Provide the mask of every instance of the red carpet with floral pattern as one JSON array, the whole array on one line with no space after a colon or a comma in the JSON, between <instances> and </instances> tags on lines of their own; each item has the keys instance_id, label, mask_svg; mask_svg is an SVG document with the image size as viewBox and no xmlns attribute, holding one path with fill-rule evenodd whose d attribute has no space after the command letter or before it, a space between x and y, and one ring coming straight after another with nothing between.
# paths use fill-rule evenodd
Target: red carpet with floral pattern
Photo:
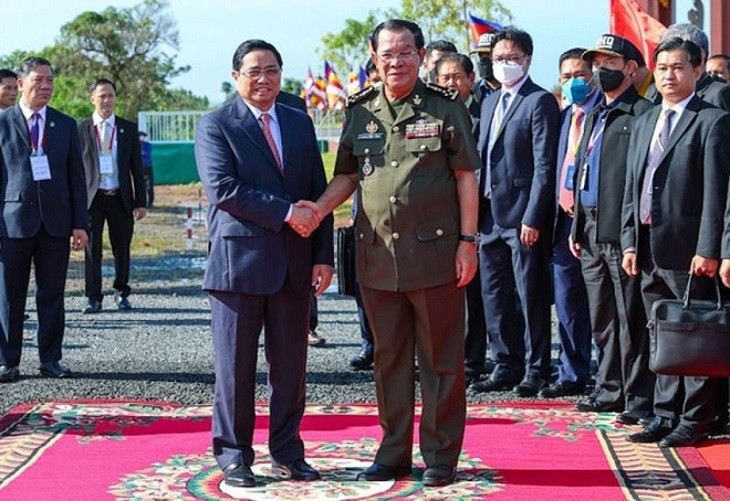
<instances>
[{"instance_id":1,"label":"red carpet with floral pattern","mask_svg":"<svg viewBox=\"0 0 730 501\"><path fill-rule=\"evenodd\" d=\"M584 414L573 412L568 404L497 404L469 406L465 441L456 483L444 488L424 488L420 481L423 465L417 452L412 476L396 482L357 482L354 475L371 462L381 434L374 405L308 406L302 427L308 461L323 473L322 481L307 483L276 480L271 473L267 447L267 406L259 406L255 438L257 457L253 468L260 481L257 489L227 488L210 451L211 406L181 406L158 402L72 401L19 406L0 419L0 500L14 500L191 499L449 499L554 500L671 499L730 499L730 443L711 442L699 448L663 450L654 445L633 445L624 439L630 429L613 426L614 414Z\"/></svg>"}]
</instances>

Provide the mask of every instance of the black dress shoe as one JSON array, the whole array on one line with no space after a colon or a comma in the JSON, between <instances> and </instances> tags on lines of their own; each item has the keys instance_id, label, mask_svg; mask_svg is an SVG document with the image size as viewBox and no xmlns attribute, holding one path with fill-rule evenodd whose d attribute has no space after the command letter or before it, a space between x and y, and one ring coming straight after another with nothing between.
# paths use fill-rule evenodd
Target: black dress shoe
<instances>
[{"instance_id":1,"label":"black dress shoe","mask_svg":"<svg viewBox=\"0 0 730 501\"><path fill-rule=\"evenodd\" d=\"M538 394L543 398L559 398L569 396L576 396L584 394L586 385L582 382L559 381L548 386L542 389Z\"/></svg>"},{"instance_id":2,"label":"black dress shoe","mask_svg":"<svg viewBox=\"0 0 730 501\"><path fill-rule=\"evenodd\" d=\"M523 380L513 388L513 393L518 396L523 397L535 397L541 389L547 384L545 380L533 375L527 375Z\"/></svg>"},{"instance_id":3,"label":"black dress shoe","mask_svg":"<svg viewBox=\"0 0 730 501\"><path fill-rule=\"evenodd\" d=\"M372 368L373 360L373 353L363 350L349 361L349 367L354 370L368 370Z\"/></svg>"},{"instance_id":4,"label":"black dress shoe","mask_svg":"<svg viewBox=\"0 0 730 501\"><path fill-rule=\"evenodd\" d=\"M498 377L490 377L490 378L472 383L469 388L473 391L480 393L498 391L503 391L511 389L521 381Z\"/></svg>"},{"instance_id":5,"label":"black dress shoe","mask_svg":"<svg viewBox=\"0 0 730 501\"><path fill-rule=\"evenodd\" d=\"M665 423L661 418L655 417L652 421L643 431L636 433L627 436L627 440L634 443L648 443L659 442L672 432L673 427Z\"/></svg>"},{"instance_id":6,"label":"black dress shoe","mask_svg":"<svg viewBox=\"0 0 730 501\"><path fill-rule=\"evenodd\" d=\"M233 463L225 468L223 471L225 482L228 485L234 487L255 487L256 483L255 477L249 466L238 463Z\"/></svg>"},{"instance_id":7,"label":"black dress shoe","mask_svg":"<svg viewBox=\"0 0 730 501\"><path fill-rule=\"evenodd\" d=\"M19 369L17 365L12 367L7 365L0 365L0 383L8 382L12 382L18 379L19 375Z\"/></svg>"},{"instance_id":8,"label":"black dress shoe","mask_svg":"<svg viewBox=\"0 0 730 501\"><path fill-rule=\"evenodd\" d=\"M285 464L272 460L272 468L279 479L289 479L301 481L310 481L319 480L321 477L318 471L312 467L303 459L299 459L289 464Z\"/></svg>"},{"instance_id":9,"label":"black dress shoe","mask_svg":"<svg viewBox=\"0 0 730 501\"><path fill-rule=\"evenodd\" d=\"M424 473L422 479L423 486L434 487L445 486L454 482L456 473L456 468L446 465L434 465L427 468Z\"/></svg>"},{"instance_id":10,"label":"black dress shoe","mask_svg":"<svg viewBox=\"0 0 730 501\"><path fill-rule=\"evenodd\" d=\"M132 309L132 307L127 297L117 296L116 299L116 304L118 309L120 310L127 311Z\"/></svg>"},{"instance_id":11,"label":"black dress shoe","mask_svg":"<svg viewBox=\"0 0 730 501\"><path fill-rule=\"evenodd\" d=\"M72 375L72 371L59 362L52 362L44 363L39 366L40 373L44 376L51 378L70 378Z\"/></svg>"},{"instance_id":12,"label":"black dress shoe","mask_svg":"<svg viewBox=\"0 0 730 501\"><path fill-rule=\"evenodd\" d=\"M619 402L605 402L592 399L587 400L589 401L575 403L574 409L581 412L621 412L623 409L623 405Z\"/></svg>"},{"instance_id":13,"label":"black dress shoe","mask_svg":"<svg viewBox=\"0 0 730 501\"><path fill-rule=\"evenodd\" d=\"M692 446L707 439L710 433L706 432L700 432L690 426L684 424L680 424L669 434L660 441L658 445L663 448L683 447Z\"/></svg>"},{"instance_id":14,"label":"black dress shoe","mask_svg":"<svg viewBox=\"0 0 730 501\"><path fill-rule=\"evenodd\" d=\"M371 466L356 475L357 480L374 481L390 481L411 474L412 470L411 466L405 466L393 467L377 463L373 463Z\"/></svg>"},{"instance_id":15,"label":"black dress shoe","mask_svg":"<svg viewBox=\"0 0 730 501\"><path fill-rule=\"evenodd\" d=\"M618 423L626 425L635 425L639 424L642 419L646 419L639 416L629 411L625 411L617 415L615 421ZM650 424L651 420L648 421Z\"/></svg>"},{"instance_id":16,"label":"black dress shoe","mask_svg":"<svg viewBox=\"0 0 730 501\"><path fill-rule=\"evenodd\" d=\"M86 305L83 310L83 314L92 314L100 312L102 309L102 301L95 299L89 299Z\"/></svg>"}]
</instances>

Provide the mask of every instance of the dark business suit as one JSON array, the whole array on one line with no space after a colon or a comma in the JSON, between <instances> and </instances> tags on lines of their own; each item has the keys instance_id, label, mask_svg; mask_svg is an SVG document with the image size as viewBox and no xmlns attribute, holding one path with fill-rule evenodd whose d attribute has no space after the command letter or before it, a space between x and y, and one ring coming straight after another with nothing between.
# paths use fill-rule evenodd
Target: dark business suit
<instances>
[{"instance_id":1,"label":"dark business suit","mask_svg":"<svg viewBox=\"0 0 730 501\"><path fill-rule=\"evenodd\" d=\"M43 150L48 157L52 179L33 182L30 161L31 149L29 129L18 103L0 115L0 239L0 325L4 334L0 337L0 365L16 366L20 363L24 312L32 260L35 266L36 288L36 302L38 313L38 344L41 363L55 362L62 358L62 344L65 324L63 299L70 248L70 239L73 229L87 229L86 195L83 168L76 125L73 119L48 106L44 128Z\"/></svg>"},{"instance_id":2,"label":"dark business suit","mask_svg":"<svg viewBox=\"0 0 730 501\"><path fill-rule=\"evenodd\" d=\"M569 141L575 106L571 105L561 111L561 126L558 140L555 185L553 256L553 273L554 301L558 323L560 346L561 346L558 382L583 383L587 382L590 376L591 344L591 328L587 295L581 271L581 263L570 251L568 241L572 225L572 214L566 213L559 203L562 186L563 170L569 148L573 147ZM603 98L597 89L587 100L594 105Z\"/></svg>"},{"instance_id":3,"label":"dark business suit","mask_svg":"<svg viewBox=\"0 0 730 501\"><path fill-rule=\"evenodd\" d=\"M489 350L496 365L492 375L493 379L519 382L524 373L546 381L550 373L550 300L545 291L549 289L548 254L551 246L552 214L559 110L554 96L527 79L514 97L505 115L488 159L489 143L494 114L504 89L489 96L482 103L478 146L484 166L490 166L491 198L484 198L487 173L482 169L480 184L480 239L479 258L484 306L489 334ZM532 248L520 242L521 224L538 229L540 233L538 242ZM524 318L524 336L519 327L518 312L515 306L515 286L518 293Z\"/></svg>"},{"instance_id":4,"label":"dark business suit","mask_svg":"<svg viewBox=\"0 0 730 501\"><path fill-rule=\"evenodd\" d=\"M637 260L642 271L642 292L647 316L656 300L681 298L685 292L691 260L696 255L719 260L730 167L730 115L695 96L677 119L652 180L651 225L643 225L639 216L640 199L647 168L647 158L661 107L657 107L637 120L631 142L627 163L628 169L623 212L622 247L637 249ZM706 378L657 375L654 397L654 413L669 425L686 424L701 432L708 432L715 416L714 395L716 380Z\"/></svg>"},{"instance_id":5,"label":"dark business suit","mask_svg":"<svg viewBox=\"0 0 730 501\"><path fill-rule=\"evenodd\" d=\"M617 411L625 410L639 417L650 414L653 388L653 376L648 369L648 336L644 311L641 304L639 280L629 277L620 266L622 257L620 242L622 202L626 178L626 156L629 150L629 143L636 118L651 107L651 103L639 96L633 86L629 86L614 102L607 115L600 152L597 205L593 214L585 208L580 183L581 169L576 173L575 200L576 211L573 221L572 235L574 242L581 244L581 266L588 296L593 337L600 351L595 400L602 405ZM605 111L604 103L594 108L586 119L583 136L579 148L577 165L582 166L586 164L592 131L599 126L599 114Z\"/></svg>"},{"instance_id":6,"label":"dark business suit","mask_svg":"<svg viewBox=\"0 0 730 501\"><path fill-rule=\"evenodd\" d=\"M216 377L213 423L213 451L220 468L236 463L252 465L257 346L261 327L265 327L265 347L269 364L270 410L269 451L276 461L287 465L303 457L303 443L299 434L299 424L304 411L307 337L312 271L313 264L333 264L332 217L326 218L310 238L301 238L284 221L291 204L301 199L315 200L324 192L326 180L312 122L306 114L281 104L275 105L281 133L283 174L279 169L257 120L240 97L202 118L197 128L195 150L198 170L209 200L209 257L203 287L210 294Z\"/></svg>"},{"instance_id":7,"label":"dark business suit","mask_svg":"<svg viewBox=\"0 0 730 501\"><path fill-rule=\"evenodd\" d=\"M78 122L78 127L86 178L87 197L91 230L85 257L85 295L91 299L102 301L102 241L104 222L108 224L109 237L115 264L115 278L113 286L122 298L129 295L130 249L134 226L133 209L146 207L146 188L137 128L135 124L115 115L115 132L113 140L119 189L114 195L109 195L99 189L100 177L98 137L92 116Z\"/></svg>"}]
</instances>

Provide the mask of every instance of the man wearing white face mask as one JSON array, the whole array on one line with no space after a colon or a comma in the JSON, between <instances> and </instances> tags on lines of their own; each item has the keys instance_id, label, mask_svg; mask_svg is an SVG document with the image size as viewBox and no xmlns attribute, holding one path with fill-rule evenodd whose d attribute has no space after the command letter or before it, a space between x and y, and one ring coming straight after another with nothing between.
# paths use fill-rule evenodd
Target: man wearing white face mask
<instances>
[{"instance_id":1,"label":"man wearing white face mask","mask_svg":"<svg viewBox=\"0 0 730 501\"><path fill-rule=\"evenodd\" d=\"M548 256L551 249L552 211L555 170L555 156L559 123L559 110L555 99L551 93L533 83L528 75L533 49L532 39L528 33L511 27L495 35L492 56L494 77L503 85L501 91L493 93L483 101L481 110L479 146L484 167L481 177L480 231L481 237L479 260L484 304L490 338L489 347L495 367L490 378L475 383L470 387L477 392L501 391L510 388L521 397L535 396L547 383L550 373L550 300L545 291L549 286ZM524 336L515 302L515 287L518 294L524 320Z\"/></svg>"},{"instance_id":2,"label":"man wearing white face mask","mask_svg":"<svg viewBox=\"0 0 730 501\"><path fill-rule=\"evenodd\" d=\"M629 277L621 267L622 255L620 242L622 205L626 176L626 163L632 129L636 118L651 107L651 103L639 96L631 79L643 59L637 48L626 39L607 33L599 38L594 48L585 52L582 57L593 65L593 78L605 96L586 118L583 135L576 155L574 184L575 212L571 234L571 252L579 258L587 291L593 337L601 353L595 390L587 401L576 404L576 410L587 412L613 411L622 412L616 419L622 424L635 424L652 413L652 405L654 378L648 367L648 336L644 311L642 306L638 279Z\"/></svg>"},{"instance_id":3,"label":"man wearing white face mask","mask_svg":"<svg viewBox=\"0 0 730 501\"><path fill-rule=\"evenodd\" d=\"M561 127L559 136L556 169L555 212L553 246L553 272L554 300L559 327L560 357L558 380L549 387L543 389L539 395L545 398L556 398L584 393L590 374L591 329L586 289L581 272L581 263L570 251L568 244L574 213L573 183L575 168L575 159L587 114L592 110L602 97L601 92L596 90L590 63L581 58L586 49L574 48L563 53L559 59L559 81L564 99L569 104L561 113Z\"/></svg>"}]
</instances>

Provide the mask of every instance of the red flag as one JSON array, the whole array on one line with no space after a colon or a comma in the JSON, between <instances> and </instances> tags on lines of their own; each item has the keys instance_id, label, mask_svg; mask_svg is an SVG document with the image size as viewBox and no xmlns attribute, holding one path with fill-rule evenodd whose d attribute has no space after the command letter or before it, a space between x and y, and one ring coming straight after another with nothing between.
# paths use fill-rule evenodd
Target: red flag
<instances>
[{"instance_id":1,"label":"red flag","mask_svg":"<svg viewBox=\"0 0 730 501\"><path fill-rule=\"evenodd\" d=\"M469 26L472 44L472 45L476 45L481 35L488 33L495 33L504 30L504 26L494 22L480 18L469 13Z\"/></svg>"},{"instance_id":2,"label":"red flag","mask_svg":"<svg viewBox=\"0 0 730 501\"><path fill-rule=\"evenodd\" d=\"M653 52L659 43L661 36L667 28L656 19L650 16L639 7L635 0L610 0L610 32L628 39L637 47L642 54L649 68L653 70Z\"/></svg>"}]
</instances>

